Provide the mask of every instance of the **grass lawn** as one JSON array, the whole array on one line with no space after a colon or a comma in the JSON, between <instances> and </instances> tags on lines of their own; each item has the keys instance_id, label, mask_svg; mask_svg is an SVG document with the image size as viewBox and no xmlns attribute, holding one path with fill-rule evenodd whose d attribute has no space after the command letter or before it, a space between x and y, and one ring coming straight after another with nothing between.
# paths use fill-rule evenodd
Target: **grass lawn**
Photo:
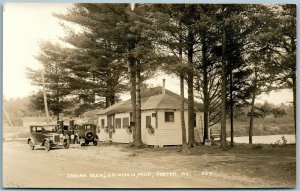
<instances>
[{"instance_id":1,"label":"grass lawn","mask_svg":"<svg viewBox=\"0 0 300 191\"><path fill-rule=\"evenodd\" d=\"M285 117L285 118L254 118L253 136L268 135L272 135L291 134L295 134L295 131L293 118L289 117ZM238 137L241 136L248 136L249 134L249 119L248 118L241 120L242 119L236 120L234 120L234 136ZM219 133L220 131L220 124L217 124L211 128L214 133ZM228 119L227 122L227 135L230 136L230 124Z\"/></svg>"},{"instance_id":2,"label":"grass lawn","mask_svg":"<svg viewBox=\"0 0 300 191\"><path fill-rule=\"evenodd\" d=\"M191 170L195 174L201 175L199 174L207 173L211 176L218 177L225 179L245 181L250 183L251 182L258 187L295 187L296 183L296 145L281 145L276 147L269 145L252 146L247 144L236 144L234 147L227 150L221 150L219 144L215 144L211 146L199 146L196 148L190 148L187 155L177 151L181 148L179 147L149 148L141 149L129 148L135 151L135 156L146 156L152 154L166 156L174 155L174 153L185 157L185 160L181 160L182 156L173 161L161 161L161 166L173 166L174 170L179 167Z\"/></svg>"}]
</instances>

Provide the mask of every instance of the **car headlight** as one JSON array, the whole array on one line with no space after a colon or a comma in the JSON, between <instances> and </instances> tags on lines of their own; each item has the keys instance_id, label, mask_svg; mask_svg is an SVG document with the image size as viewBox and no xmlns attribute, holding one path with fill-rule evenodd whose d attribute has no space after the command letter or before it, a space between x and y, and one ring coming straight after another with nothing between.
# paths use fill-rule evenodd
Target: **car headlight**
<instances>
[{"instance_id":1,"label":"car headlight","mask_svg":"<svg viewBox=\"0 0 300 191\"><path fill-rule=\"evenodd\" d=\"M76 137L73 135L71 135L71 139L74 139Z\"/></svg>"}]
</instances>

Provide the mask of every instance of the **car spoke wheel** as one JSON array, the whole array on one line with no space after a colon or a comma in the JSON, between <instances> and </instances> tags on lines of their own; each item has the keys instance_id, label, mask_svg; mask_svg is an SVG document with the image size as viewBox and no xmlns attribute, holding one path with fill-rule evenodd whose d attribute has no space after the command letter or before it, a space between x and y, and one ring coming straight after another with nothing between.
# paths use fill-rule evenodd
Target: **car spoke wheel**
<instances>
[{"instance_id":1,"label":"car spoke wheel","mask_svg":"<svg viewBox=\"0 0 300 191\"><path fill-rule=\"evenodd\" d=\"M45 149L48 151L51 149L50 143L47 141L45 141L44 144Z\"/></svg>"},{"instance_id":2,"label":"car spoke wheel","mask_svg":"<svg viewBox=\"0 0 300 191\"><path fill-rule=\"evenodd\" d=\"M32 141L30 139L29 143L28 143L31 150L34 150L34 146Z\"/></svg>"},{"instance_id":3,"label":"car spoke wheel","mask_svg":"<svg viewBox=\"0 0 300 191\"><path fill-rule=\"evenodd\" d=\"M69 146L70 144L68 140L66 140L66 142L65 140L63 145L65 149L69 149Z\"/></svg>"},{"instance_id":4,"label":"car spoke wheel","mask_svg":"<svg viewBox=\"0 0 300 191\"><path fill-rule=\"evenodd\" d=\"M96 146L97 146L98 142L97 141L93 141L93 145Z\"/></svg>"}]
</instances>

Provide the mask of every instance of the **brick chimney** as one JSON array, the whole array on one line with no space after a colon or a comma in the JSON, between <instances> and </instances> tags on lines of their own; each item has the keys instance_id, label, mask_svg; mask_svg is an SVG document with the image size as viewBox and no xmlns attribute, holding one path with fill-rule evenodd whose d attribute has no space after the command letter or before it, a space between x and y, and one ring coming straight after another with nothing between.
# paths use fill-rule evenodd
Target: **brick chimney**
<instances>
[{"instance_id":1,"label":"brick chimney","mask_svg":"<svg viewBox=\"0 0 300 191\"><path fill-rule=\"evenodd\" d=\"M165 94L165 79L163 79L163 85L162 90L162 94Z\"/></svg>"}]
</instances>

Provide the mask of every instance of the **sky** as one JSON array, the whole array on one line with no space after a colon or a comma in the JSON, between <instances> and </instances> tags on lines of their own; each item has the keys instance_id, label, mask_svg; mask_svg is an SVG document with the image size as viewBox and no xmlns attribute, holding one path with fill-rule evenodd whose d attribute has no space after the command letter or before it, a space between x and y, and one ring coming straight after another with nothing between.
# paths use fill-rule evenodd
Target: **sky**
<instances>
[{"instance_id":1,"label":"sky","mask_svg":"<svg viewBox=\"0 0 300 191\"><path fill-rule=\"evenodd\" d=\"M55 41L64 35L63 27L60 27L58 19L52 16L52 12L59 13L65 13L67 9L72 4L46 4L39 3L35 4L21 3L4 3L3 20L3 50L4 48L3 57L3 93L6 98L29 96L34 90L38 90L33 86L31 86L30 82L26 77L26 67L35 68L39 68L39 62L33 57L39 53L38 45L40 41L45 40Z\"/></svg>"},{"instance_id":2,"label":"sky","mask_svg":"<svg viewBox=\"0 0 300 191\"><path fill-rule=\"evenodd\" d=\"M4 4L3 19L3 93L5 98L14 98L27 96L38 91L38 87L32 86L26 76L26 68L37 68L41 66L34 57L39 53L39 49L38 45L40 41L58 41L59 38L64 36L64 32L59 23L59 20L52 16L52 13L66 13L68 8L72 7L72 4L62 3L7 3ZM280 92L272 92L268 95L262 95L257 102L262 103L266 101L276 104L292 102L292 90L284 90ZM162 85L162 79L166 79L166 88L176 93L179 93L179 79L165 74L160 73L153 78L147 81L150 86L154 87L158 85ZM124 99L129 99L129 94L120 97Z\"/></svg>"}]
</instances>

